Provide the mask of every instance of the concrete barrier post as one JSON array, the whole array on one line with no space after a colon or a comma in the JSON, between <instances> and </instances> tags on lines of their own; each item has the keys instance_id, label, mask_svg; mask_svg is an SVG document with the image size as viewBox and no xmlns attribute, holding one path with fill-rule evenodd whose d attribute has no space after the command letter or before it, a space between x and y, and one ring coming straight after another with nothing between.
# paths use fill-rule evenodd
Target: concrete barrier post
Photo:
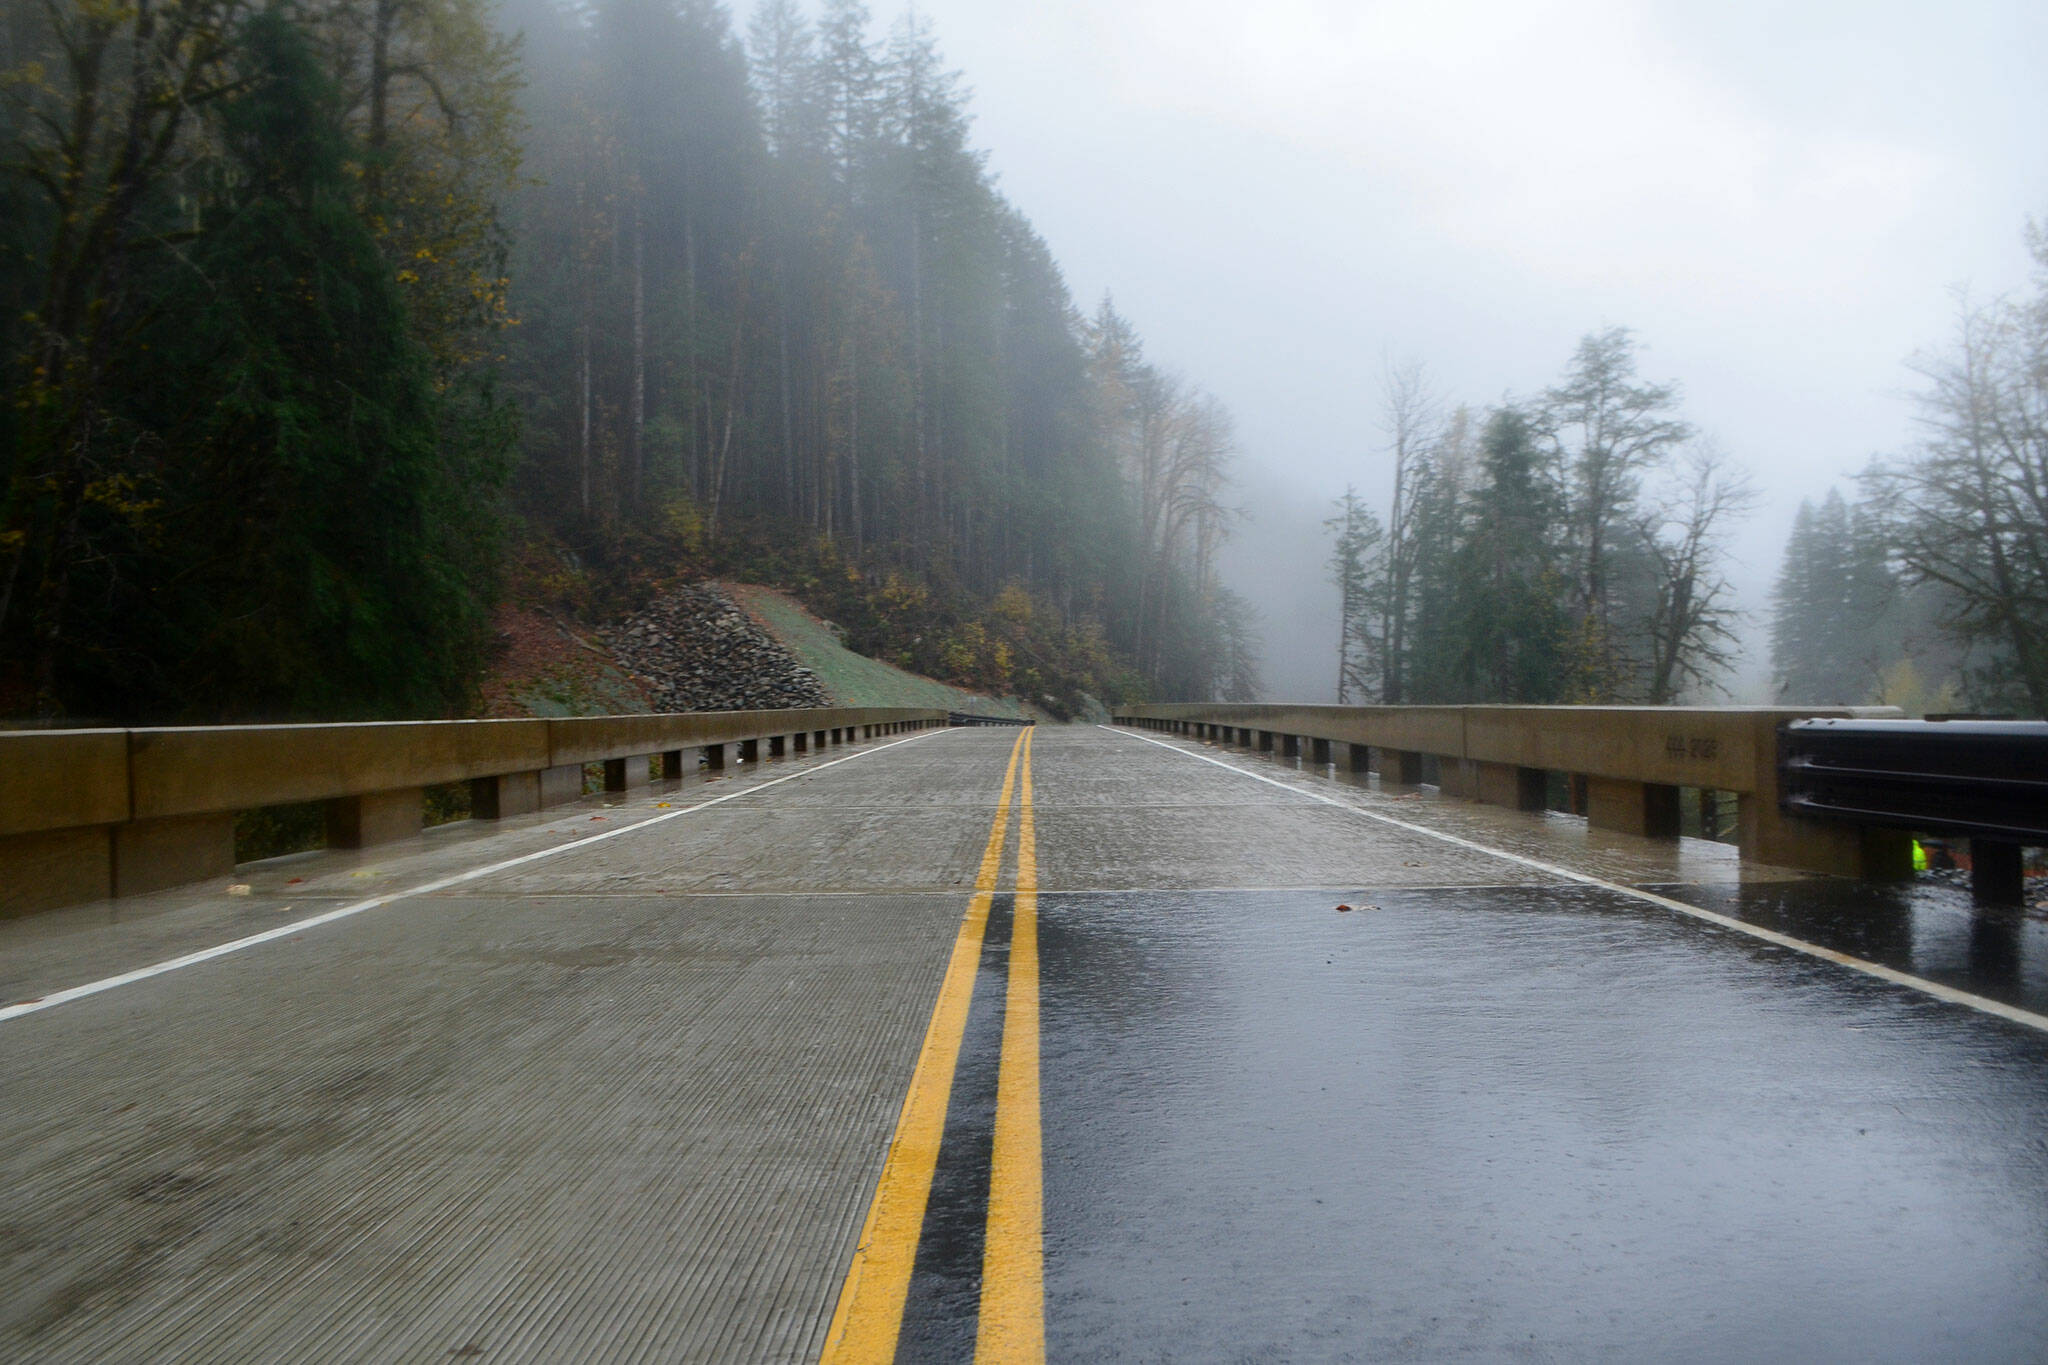
<instances>
[{"instance_id":1,"label":"concrete barrier post","mask_svg":"<svg viewBox=\"0 0 2048 1365\"><path fill-rule=\"evenodd\" d=\"M1811 821L1788 815L1781 810L1778 765L1778 719L1760 718L1753 742L1754 772L1751 791L1737 793L1737 838L1744 861L1753 861L1848 877L1878 880L1904 879L1912 875L1912 839L1905 831Z\"/></svg>"},{"instance_id":2,"label":"concrete barrier post","mask_svg":"<svg viewBox=\"0 0 2048 1365\"><path fill-rule=\"evenodd\" d=\"M604 760L604 783L606 792L623 792L646 786L650 779L650 768L647 756L638 755Z\"/></svg>"},{"instance_id":3,"label":"concrete barrier post","mask_svg":"<svg viewBox=\"0 0 2048 1365\"><path fill-rule=\"evenodd\" d=\"M799 754L808 754L810 738L809 732L799 731L792 735L792 752Z\"/></svg>"},{"instance_id":4,"label":"concrete barrier post","mask_svg":"<svg viewBox=\"0 0 2048 1365\"><path fill-rule=\"evenodd\" d=\"M1344 746L1346 758L1346 770L1354 774L1364 774L1370 772L1371 760L1371 750L1369 745L1349 743Z\"/></svg>"},{"instance_id":5,"label":"concrete barrier post","mask_svg":"<svg viewBox=\"0 0 2048 1365\"><path fill-rule=\"evenodd\" d=\"M500 775L473 779L470 784L472 819L495 820L533 812L542 807L542 772L535 771Z\"/></svg>"},{"instance_id":6,"label":"concrete barrier post","mask_svg":"<svg viewBox=\"0 0 2048 1365\"><path fill-rule=\"evenodd\" d=\"M330 799L325 804L327 844L333 848L364 848L415 836L423 829L423 793L420 788L410 787Z\"/></svg>"},{"instance_id":7,"label":"concrete barrier post","mask_svg":"<svg viewBox=\"0 0 2048 1365\"><path fill-rule=\"evenodd\" d=\"M812 732L812 747L814 751L823 749L827 747L827 732L823 730Z\"/></svg>"},{"instance_id":8,"label":"concrete barrier post","mask_svg":"<svg viewBox=\"0 0 2048 1365\"><path fill-rule=\"evenodd\" d=\"M768 757L773 758L780 758L787 755L787 737L782 735L770 736L768 741L769 745Z\"/></svg>"},{"instance_id":9,"label":"concrete barrier post","mask_svg":"<svg viewBox=\"0 0 2048 1365\"><path fill-rule=\"evenodd\" d=\"M719 743L703 746L701 750L704 768L708 771L721 771L726 767L727 745Z\"/></svg>"},{"instance_id":10,"label":"concrete barrier post","mask_svg":"<svg viewBox=\"0 0 2048 1365\"><path fill-rule=\"evenodd\" d=\"M1477 764L1465 759L1438 755L1439 790L1442 795L1468 799L1478 799Z\"/></svg>"},{"instance_id":11,"label":"concrete barrier post","mask_svg":"<svg viewBox=\"0 0 2048 1365\"><path fill-rule=\"evenodd\" d=\"M0 918L101 899L113 894L113 847L112 826L81 826L0 837Z\"/></svg>"},{"instance_id":12,"label":"concrete barrier post","mask_svg":"<svg viewBox=\"0 0 2048 1365\"><path fill-rule=\"evenodd\" d=\"M1257 750L1262 753L1273 753L1275 748L1275 736L1273 732L1260 729L1257 733Z\"/></svg>"},{"instance_id":13,"label":"concrete barrier post","mask_svg":"<svg viewBox=\"0 0 2048 1365\"><path fill-rule=\"evenodd\" d=\"M235 867L234 818L232 812L136 821L112 828L111 892L116 897L134 896L232 873ZM418 792L414 789L414 832L418 832Z\"/></svg>"},{"instance_id":14,"label":"concrete barrier post","mask_svg":"<svg viewBox=\"0 0 2048 1365\"><path fill-rule=\"evenodd\" d=\"M1656 838L1677 838L1680 832L1680 789L1674 786L1594 776L1587 778L1588 822L1592 828Z\"/></svg>"},{"instance_id":15,"label":"concrete barrier post","mask_svg":"<svg viewBox=\"0 0 2048 1365\"><path fill-rule=\"evenodd\" d=\"M739 742L739 750L738 761L743 764L759 763L760 759L760 743L759 738L743 740Z\"/></svg>"},{"instance_id":16,"label":"concrete barrier post","mask_svg":"<svg viewBox=\"0 0 2048 1365\"><path fill-rule=\"evenodd\" d=\"M662 777L663 781L678 781L684 779L685 773L682 749L664 750L661 755Z\"/></svg>"},{"instance_id":17,"label":"concrete barrier post","mask_svg":"<svg viewBox=\"0 0 2048 1365\"><path fill-rule=\"evenodd\" d=\"M1541 811L1546 805L1548 774L1540 769L1480 761L1476 766L1476 797L1483 802L1525 811Z\"/></svg>"},{"instance_id":18,"label":"concrete barrier post","mask_svg":"<svg viewBox=\"0 0 2048 1365\"><path fill-rule=\"evenodd\" d=\"M1332 746L1330 740L1322 738L1313 738L1311 749L1311 758L1315 767L1319 770L1330 766L1332 762Z\"/></svg>"},{"instance_id":19,"label":"concrete barrier post","mask_svg":"<svg viewBox=\"0 0 2048 1365\"><path fill-rule=\"evenodd\" d=\"M1280 757L1291 759L1298 759L1301 755L1301 737L1293 734L1281 734L1280 739L1281 744Z\"/></svg>"},{"instance_id":20,"label":"concrete barrier post","mask_svg":"<svg viewBox=\"0 0 2048 1365\"><path fill-rule=\"evenodd\" d=\"M1420 752L1389 749L1381 749L1379 757L1382 783L1403 786L1416 786L1421 784L1423 775L1423 756Z\"/></svg>"},{"instance_id":21,"label":"concrete barrier post","mask_svg":"<svg viewBox=\"0 0 2048 1365\"><path fill-rule=\"evenodd\" d=\"M566 764L549 767L540 774L540 802L544 808L576 801L583 795L584 775L582 764Z\"/></svg>"}]
</instances>

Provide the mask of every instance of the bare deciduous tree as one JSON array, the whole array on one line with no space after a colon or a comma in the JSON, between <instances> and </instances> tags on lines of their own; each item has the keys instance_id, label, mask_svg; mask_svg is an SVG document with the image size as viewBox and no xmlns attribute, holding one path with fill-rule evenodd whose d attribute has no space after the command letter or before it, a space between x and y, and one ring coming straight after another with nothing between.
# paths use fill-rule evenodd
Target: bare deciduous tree
<instances>
[{"instance_id":1,"label":"bare deciduous tree","mask_svg":"<svg viewBox=\"0 0 2048 1365\"><path fill-rule=\"evenodd\" d=\"M1384 365L1381 384L1383 425L1394 459L1393 486L1386 531L1385 586L1379 645L1380 658L1384 661L1381 692L1384 704L1400 704L1404 699L1403 663L1418 549L1413 533L1415 503L1421 486L1417 466L1442 434L1445 419L1442 401L1429 381L1421 361L1412 359Z\"/></svg>"},{"instance_id":2,"label":"bare deciduous tree","mask_svg":"<svg viewBox=\"0 0 2048 1365\"><path fill-rule=\"evenodd\" d=\"M2048 295L2024 304L2001 300L1980 308L1963 301L1950 349L1915 363L1927 386L1920 395L1922 443L1908 458L1878 464L1866 476L1866 487L1884 516L1908 581L1940 583L1953 593L1958 609L1950 627L1965 641L1990 647L1993 661L1985 692L2023 700L2037 714L2048 715ZM2048 249L2037 234L2032 240L2036 258L2048 268Z\"/></svg>"},{"instance_id":3,"label":"bare deciduous tree","mask_svg":"<svg viewBox=\"0 0 2048 1365\"><path fill-rule=\"evenodd\" d=\"M1746 473L1732 467L1713 446L1696 442L1683 457L1674 486L1639 516L1637 528L1654 570L1654 603L1641 631L1649 649L1647 699L1652 705L1671 705L1687 687L1707 683L1733 663L1738 644L1734 630L1742 615L1732 602L1732 588L1722 571L1730 523L1754 509L1758 496Z\"/></svg>"}]
</instances>

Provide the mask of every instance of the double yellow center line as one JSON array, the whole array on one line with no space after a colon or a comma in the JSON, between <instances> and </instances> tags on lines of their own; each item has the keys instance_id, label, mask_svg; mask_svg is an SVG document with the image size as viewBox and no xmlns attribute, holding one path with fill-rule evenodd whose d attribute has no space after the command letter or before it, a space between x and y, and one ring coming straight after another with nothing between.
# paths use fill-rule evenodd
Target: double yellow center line
<instances>
[{"instance_id":1,"label":"double yellow center line","mask_svg":"<svg viewBox=\"0 0 2048 1365\"><path fill-rule=\"evenodd\" d=\"M891 1361L895 1354L981 956L990 907L999 879L1015 793L1019 827L1016 888L997 1099L976 1353L976 1361L1039 1362L1044 1360L1037 891L1030 746L1033 730L1026 727L1013 748L969 907L962 922L881 1177L831 1322L821 1359L827 1365Z\"/></svg>"}]
</instances>

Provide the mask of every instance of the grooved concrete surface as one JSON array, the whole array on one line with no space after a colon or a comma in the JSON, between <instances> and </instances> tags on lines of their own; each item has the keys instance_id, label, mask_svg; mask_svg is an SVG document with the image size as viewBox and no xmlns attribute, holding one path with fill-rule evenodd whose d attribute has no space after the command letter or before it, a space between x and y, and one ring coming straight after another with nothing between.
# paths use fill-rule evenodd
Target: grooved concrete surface
<instances>
[{"instance_id":1,"label":"grooved concrete surface","mask_svg":"<svg viewBox=\"0 0 2048 1365\"><path fill-rule=\"evenodd\" d=\"M2041 1210L2048 1207L2048 1050L2037 1035L1593 888L1305 799L1308 792L1616 881L1655 886L1918 970L1946 971L1949 911L1735 863L1732 849L1588 833L1583 823L1335 782L1241 753L1222 755L1277 787L1125 734L1063 726L1033 740L1044 965L1048 1338L1060 1358L1783 1355L1819 1339L1847 1354L2026 1354L2048 1336ZM534 860L0 1024L0 1358L47 1360L795 1360L815 1358L906 1088L981 853L1015 731L981 729L809 756L374 850L272 860L225 884L0 924L0 1001L17 1001L515 857ZM1999 965L2036 947L2028 926L1972 938L1955 980L2040 1008L2031 976ZM993 1094L992 1038L971 1033L955 1095ZM994 933L976 1018L996 1021L1005 937ZM906 1342L962 1341L958 1307L946 1323L911 1319Z\"/></svg>"},{"instance_id":2,"label":"grooved concrete surface","mask_svg":"<svg viewBox=\"0 0 2048 1365\"><path fill-rule=\"evenodd\" d=\"M608 804L596 798L508 831L243 869L253 894L227 898L220 888L8 927L9 1000L134 966L288 919L737 792L739 798L485 880L379 909L0 1025L0 1357L19 1359L798 1359L815 1357L966 900L948 889L973 878L1013 734L929 735L818 771L843 751ZM690 895L739 885L757 894Z\"/></svg>"}]
</instances>

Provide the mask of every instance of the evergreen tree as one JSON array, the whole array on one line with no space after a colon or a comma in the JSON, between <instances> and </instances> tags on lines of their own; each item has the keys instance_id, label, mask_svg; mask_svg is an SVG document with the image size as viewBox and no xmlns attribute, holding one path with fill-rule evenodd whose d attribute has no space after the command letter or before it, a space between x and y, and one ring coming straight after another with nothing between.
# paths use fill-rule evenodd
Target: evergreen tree
<instances>
[{"instance_id":1,"label":"evergreen tree","mask_svg":"<svg viewBox=\"0 0 2048 1365\"><path fill-rule=\"evenodd\" d=\"M1583 701L1626 700L1646 662L1625 624L1642 615L1649 559L1633 536L1643 475L1662 467L1693 432L1676 414L1676 388L1638 381L1633 336L1627 328L1610 328L1583 338L1562 383L1548 391L1540 419L1550 434L1568 487L1568 533L1577 619L1573 652L1574 690Z\"/></svg>"},{"instance_id":2,"label":"evergreen tree","mask_svg":"<svg viewBox=\"0 0 2048 1365\"><path fill-rule=\"evenodd\" d=\"M1447 700L1543 703L1561 700L1568 682L1563 651L1566 623L1556 538L1561 498L1547 471L1535 424L1524 411L1506 406L1491 414L1479 442L1478 478L1464 511L1465 530L1455 565L1453 618L1459 625L1460 651L1454 664L1458 695Z\"/></svg>"},{"instance_id":3,"label":"evergreen tree","mask_svg":"<svg viewBox=\"0 0 2048 1365\"><path fill-rule=\"evenodd\" d=\"M255 15L240 34L242 82L219 116L234 179L190 253L161 269L159 307L142 333L127 382L137 421L169 455L158 487L166 505L162 576L116 609L161 631L147 657L190 660L174 684L178 712L224 716L267 710L335 716L459 714L473 676L495 569L495 501L505 428L448 413L370 225L354 208L349 146L338 116L338 94L302 30L281 10ZM140 700L106 693L110 710L132 711Z\"/></svg>"},{"instance_id":4,"label":"evergreen tree","mask_svg":"<svg viewBox=\"0 0 2048 1365\"><path fill-rule=\"evenodd\" d=\"M1887 611L1895 596L1895 584L1882 545L1865 518L1855 518L1838 490L1831 490L1818 507L1802 501L1773 593L1771 645L1776 690L1783 701L1811 704L1861 704L1870 700L1882 669L1898 658L1904 642L1894 639L1886 649Z\"/></svg>"}]
</instances>

